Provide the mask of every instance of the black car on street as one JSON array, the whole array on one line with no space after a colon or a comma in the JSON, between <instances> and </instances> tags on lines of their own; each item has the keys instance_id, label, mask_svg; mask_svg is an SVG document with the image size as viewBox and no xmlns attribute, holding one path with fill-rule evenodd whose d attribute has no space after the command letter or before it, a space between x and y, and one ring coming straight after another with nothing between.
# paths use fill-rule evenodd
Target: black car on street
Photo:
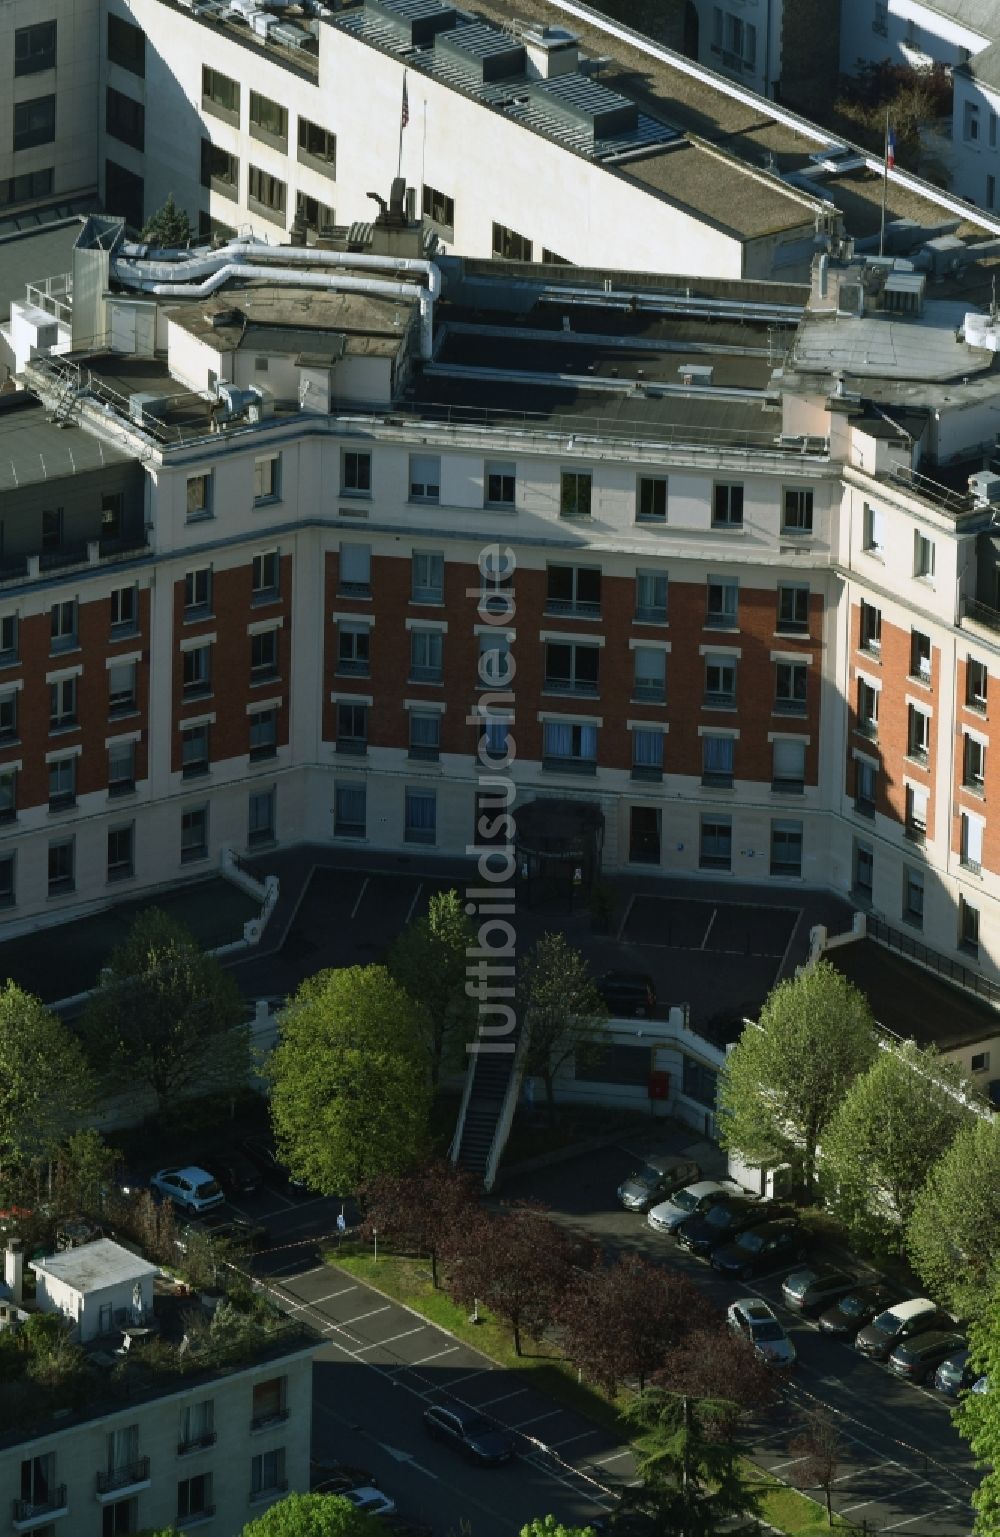
<instances>
[{"instance_id":1,"label":"black car on street","mask_svg":"<svg viewBox=\"0 0 1000 1537\"><path fill-rule=\"evenodd\" d=\"M423 1416L425 1428L432 1439L448 1443L472 1461L484 1465L496 1465L510 1460L514 1454L514 1441L511 1435L477 1410L460 1403L449 1403L428 1407Z\"/></svg>"}]
</instances>

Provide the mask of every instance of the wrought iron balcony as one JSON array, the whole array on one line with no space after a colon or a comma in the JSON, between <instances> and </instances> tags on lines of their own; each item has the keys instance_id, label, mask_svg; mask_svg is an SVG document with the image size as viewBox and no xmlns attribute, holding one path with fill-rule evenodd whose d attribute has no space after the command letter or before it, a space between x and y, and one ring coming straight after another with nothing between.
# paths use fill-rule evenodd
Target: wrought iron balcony
<instances>
[{"instance_id":1,"label":"wrought iron balcony","mask_svg":"<svg viewBox=\"0 0 1000 1537\"><path fill-rule=\"evenodd\" d=\"M106 1471L99 1471L96 1476L96 1490L99 1497L113 1494L117 1495L128 1489L148 1483L150 1476L150 1460L148 1456L141 1456L132 1463Z\"/></svg>"}]
</instances>

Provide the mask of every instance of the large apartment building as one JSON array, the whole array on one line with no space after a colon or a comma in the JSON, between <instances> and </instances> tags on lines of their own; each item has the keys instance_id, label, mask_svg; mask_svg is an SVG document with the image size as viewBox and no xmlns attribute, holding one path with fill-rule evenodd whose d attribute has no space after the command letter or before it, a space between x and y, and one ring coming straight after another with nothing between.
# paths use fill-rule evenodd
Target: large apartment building
<instances>
[{"instance_id":1,"label":"large apartment building","mask_svg":"<svg viewBox=\"0 0 1000 1537\"><path fill-rule=\"evenodd\" d=\"M1 0L0 11L0 143L0 220L11 210L63 201L97 191L98 107L99 54L95 44L98 15L98 0L46 0L41 7L36 0Z\"/></svg>"}]
</instances>

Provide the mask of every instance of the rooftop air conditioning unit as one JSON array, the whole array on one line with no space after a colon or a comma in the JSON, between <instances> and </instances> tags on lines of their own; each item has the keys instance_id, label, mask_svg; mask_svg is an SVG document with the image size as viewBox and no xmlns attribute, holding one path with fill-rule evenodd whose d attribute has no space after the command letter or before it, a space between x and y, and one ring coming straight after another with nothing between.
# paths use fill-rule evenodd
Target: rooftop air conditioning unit
<instances>
[{"instance_id":1,"label":"rooftop air conditioning unit","mask_svg":"<svg viewBox=\"0 0 1000 1537\"><path fill-rule=\"evenodd\" d=\"M270 29L269 38L290 49L301 49L312 45L314 41L312 33L297 25L289 22L279 22Z\"/></svg>"},{"instance_id":2,"label":"rooftop air conditioning unit","mask_svg":"<svg viewBox=\"0 0 1000 1537\"><path fill-rule=\"evenodd\" d=\"M987 470L982 470L969 476L968 480L969 492L976 507L985 507L1000 502L1000 475Z\"/></svg>"}]
</instances>

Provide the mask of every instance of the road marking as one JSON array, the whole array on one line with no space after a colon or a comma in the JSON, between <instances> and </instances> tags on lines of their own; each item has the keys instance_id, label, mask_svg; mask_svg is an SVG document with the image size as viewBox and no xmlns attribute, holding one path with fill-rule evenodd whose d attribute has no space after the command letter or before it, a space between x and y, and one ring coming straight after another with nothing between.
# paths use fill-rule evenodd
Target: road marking
<instances>
[{"instance_id":1,"label":"road marking","mask_svg":"<svg viewBox=\"0 0 1000 1537\"><path fill-rule=\"evenodd\" d=\"M412 1335L423 1330L427 1325L425 1324L389 1337L385 1340L371 1342L359 1347L359 1351L365 1351L386 1346L398 1340Z\"/></svg>"},{"instance_id":2,"label":"road marking","mask_svg":"<svg viewBox=\"0 0 1000 1537\"><path fill-rule=\"evenodd\" d=\"M346 1320L338 1321L334 1321L345 1327L350 1326L365 1319L380 1313L391 1310L391 1305L387 1304Z\"/></svg>"},{"instance_id":3,"label":"road marking","mask_svg":"<svg viewBox=\"0 0 1000 1537\"><path fill-rule=\"evenodd\" d=\"M476 1408L484 1409L496 1404L524 1394L528 1391L525 1387L482 1402Z\"/></svg>"},{"instance_id":4,"label":"road marking","mask_svg":"<svg viewBox=\"0 0 1000 1537\"><path fill-rule=\"evenodd\" d=\"M408 1367L413 1368L421 1366L448 1354L453 1353L461 1348L459 1345L454 1345L411 1363L407 1363Z\"/></svg>"},{"instance_id":5,"label":"road marking","mask_svg":"<svg viewBox=\"0 0 1000 1537\"><path fill-rule=\"evenodd\" d=\"M414 1470L422 1473L438 1482L438 1475L417 1462L413 1455L382 1442L375 1443L397 1462L406 1463Z\"/></svg>"},{"instance_id":6,"label":"road marking","mask_svg":"<svg viewBox=\"0 0 1000 1537\"><path fill-rule=\"evenodd\" d=\"M622 1451L593 1459L596 1464L605 1464L610 1463L633 1456L630 1448Z\"/></svg>"},{"instance_id":7,"label":"road marking","mask_svg":"<svg viewBox=\"0 0 1000 1537\"><path fill-rule=\"evenodd\" d=\"M799 908L796 912L796 916L786 945L780 958L779 965L775 974L776 978L780 977L786 966L789 953L803 915L803 909Z\"/></svg>"},{"instance_id":8,"label":"road marking","mask_svg":"<svg viewBox=\"0 0 1000 1537\"><path fill-rule=\"evenodd\" d=\"M509 1427L510 1429L520 1431L531 1425L538 1423L563 1412L562 1408L552 1410L522 1422L516 1422Z\"/></svg>"},{"instance_id":9,"label":"road marking","mask_svg":"<svg viewBox=\"0 0 1000 1537\"><path fill-rule=\"evenodd\" d=\"M367 889L370 877L366 875L364 879L350 916L352 922L356 916Z\"/></svg>"},{"instance_id":10,"label":"road marking","mask_svg":"<svg viewBox=\"0 0 1000 1537\"><path fill-rule=\"evenodd\" d=\"M911 1524L916 1521L927 1519L943 1511L955 1508L954 1504L936 1508L930 1512L924 1512L906 1519L883 1526L880 1531L886 1532L898 1529Z\"/></svg>"},{"instance_id":11,"label":"road marking","mask_svg":"<svg viewBox=\"0 0 1000 1537\"><path fill-rule=\"evenodd\" d=\"M869 1473L874 1473L884 1468L898 1465L892 1460L855 1469L850 1472L840 1475L831 1482L837 1484L863 1475Z\"/></svg>"},{"instance_id":12,"label":"road marking","mask_svg":"<svg viewBox=\"0 0 1000 1537\"><path fill-rule=\"evenodd\" d=\"M410 925L413 912L416 906L423 888L422 880L418 885L417 889L406 915L404 922L404 928Z\"/></svg>"},{"instance_id":13,"label":"road marking","mask_svg":"<svg viewBox=\"0 0 1000 1537\"><path fill-rule=\"evenodd\" d=\"M476 1370L454 1380L450 1385L450 1390L452 1390L461 1383L468 1381L493 1369L489 1367Z\"/></svg>"},{"instance_id":14,"label":"road marking","mask_svg":"<svg viewBox=\"0 0 1000 1537\"><path fill-rule=\"evenodd\" d=\"M358 1289L356 1284L345 1287L319 1298L303 1300L287 1310L290 1314L308 1307L318 1307L320 1303L324 1302ZM300 1275L296 1275L295 1280L301 1279ZM326 1269L325 1265L319 1268Z\"/></svg>"},{"instance_id":15,"label":"road marking","mask_svg":"<svg viewBox=\"0 0 1000 1537\"><path fill-rule=\"evenodd\" d=\"M864 1507L870 1504L878 1502L878 1496L876 1496L848 1507L844 1507L837 1513L842 1516L845 1516L856 1510Z\"/></svg>"},{"instance_id":16,"label":"road marking","mask_svg":"<svg viewBox=\"0 0 1000 1537\"><path fill-rule=\"evenodd\" d=\"M574 1435L559 1442L553 1443L548 1443L551 1449L556 1450L561 1447L566 1446L576 1441L590 1437L599 1433L596 1429L592 1429Z\"/></svg>"},{"instance_id":17,"label":"road marking","mask_svg":"<svg viewBox=\"0 0 1000 1537\"><path fill-rule=\"evenodd\" d=\"M804 1454L797 1457L775 1464L770 1465L767 1469L768 1474L773 1474L778 1473L781 1469L791 1467L802 1461L807 1460L811 1454Z\"/></svg>"},{"instance_id":18,"label":"road marking","mask_svg":"<svg viewBox=\"0 0 1000 1537\"><path fill-rule=\"evenodd\" d=\"M703 939L699 948L704 951L710 934L718 913L718 907L713 908Z\"/></svg>"}]
</instances>

